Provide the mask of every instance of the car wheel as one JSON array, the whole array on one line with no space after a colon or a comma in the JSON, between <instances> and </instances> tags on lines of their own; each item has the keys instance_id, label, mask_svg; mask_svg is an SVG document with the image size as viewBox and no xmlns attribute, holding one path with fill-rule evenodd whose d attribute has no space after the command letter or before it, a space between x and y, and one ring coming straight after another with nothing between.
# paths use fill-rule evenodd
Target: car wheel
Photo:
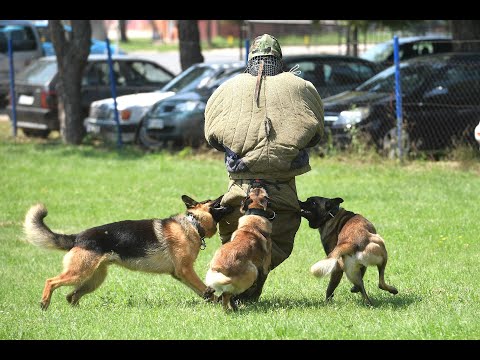
<instances>
[{"instance_id":1,"label":"car wheel","mask_svg":"<svg viewBox=\"0 0 480 360\"><path fill-rule=\"evenodd\" d=\"M139 126L136 136L136 138L135 142L141 146L148 149L153 149L153 150L161 148L165 146L165 142L163 141L159 141L154 138L150 136L149 136L146 124L145 122L142 122Z\"/></svg>"},{"instance_id":2,"label":"car wheel","mask_svg":"<svg viewBox=\"0 0 480 360\"><path fill-rule=\"evenodd\" d=\"M397 128L391 128L385 135L383 139L382 149L384 156L390 159L400 158L399 145ZM401 129L401 144L402 156L408 155L411 150L410 138L408 133L405 129Z\"/></svg>"},{"instance_id":3,"label":"car wheel","mask_svg":"<svg viewBox=\"0 0 480 360\"><path fill-rule=\"evenodd\" d=\"M25 136L30 137L43 138L47 138L50 133L50 130L43 130L31 129L27 129L23 128L22 131Z\"/></svg>"}]
</instances>

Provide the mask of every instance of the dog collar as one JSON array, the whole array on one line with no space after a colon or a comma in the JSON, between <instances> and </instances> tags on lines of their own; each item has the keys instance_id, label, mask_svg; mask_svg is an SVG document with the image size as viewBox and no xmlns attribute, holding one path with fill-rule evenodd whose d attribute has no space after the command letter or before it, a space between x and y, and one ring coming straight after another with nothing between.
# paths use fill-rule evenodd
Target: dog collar
<instances>
[{"instance_id":1,"label":"dog collar","mask_svg":"<svg viewBox=\"0 0 480 360\"><path fill-rule=\"evenodd\" d=\"M340 208L338 205L337 207L329 211L328 214L333 218L337 215L340 210Z\"/></svg>"},{"instance_id":2,"label":"dog collar","mask_svg":"<svg viewBox=\"0 0 480 360\"><path fill-rule=\"evenodd\" d=\"M206 248L205 235L205 231L200 224L200 223L196 217L191 213L187 213L186 217L195 227L196 228L201 240L201 244L200 249L203 250Z\"/></svg>"},{"instance_id":3,"label":"dog collar","mask_svg":"<svg viewBox=\"0 0 480 360\"><path fill-rule=\"evenodd\" d=\"M253 209L248 209L245 213L245 215L256 215L264 217L268 219L268 220L272 220L275 218L276 214L273 210L272 213L270 213L261 209L251 208Z\"/></svg>"}]
</instances>

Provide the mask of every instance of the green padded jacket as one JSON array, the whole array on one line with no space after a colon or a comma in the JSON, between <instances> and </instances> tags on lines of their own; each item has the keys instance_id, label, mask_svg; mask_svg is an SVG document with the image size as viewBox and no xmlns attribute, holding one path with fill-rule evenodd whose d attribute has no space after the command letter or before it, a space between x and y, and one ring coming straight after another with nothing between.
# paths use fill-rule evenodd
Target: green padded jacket
<instances>
[{"instance_id":1,"label":"green padded jacket","mask_svg":"<svg viewBox=\"0 0 480 360\"><path fill-rule=\"evenodd\" d=\"M219 86L208 100L205 110L205 137L209 144L218 150L225 152L225 163L231 179L252 179L256 178L278 180L287 180L311 170L307 149L319 142L324 132L324 123L323 104L319 94L311 83L289 72L284 72L274 76L263 77L260 84L258 102L254 97L257 78L247 73L238 75Z\"/></svg>"}]
</instances>

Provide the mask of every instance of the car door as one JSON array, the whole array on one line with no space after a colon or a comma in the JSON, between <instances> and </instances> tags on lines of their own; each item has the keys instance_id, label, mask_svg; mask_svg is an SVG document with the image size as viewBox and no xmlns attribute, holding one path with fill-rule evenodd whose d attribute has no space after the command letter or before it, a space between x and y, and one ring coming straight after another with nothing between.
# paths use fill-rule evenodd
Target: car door
<instances>
[{"instance_id":1,"label":"car door","mask_svg":"<svg viewBox=\"0 0 480 360\"><path fill-rule=\"evenodd\" d=\"M422 95L422 106L415 124L415 136L420 139L421 146L427 150L443 149L451 145L455 145L455 141L469 141L465 137L473 138L471 134L479 118L480 106L476 100L480 95L480 68L467 64L455 64L439 70L436 78Z\"/></svg>"},{"instance_id":2,"label":"car door","mask_svg":"<svg viewBox=\"0 0 480 360\"><path fill-rule=\"evenodd\" d=\"M325 96L331 96L340 93L344 91L351 90L365 81L372 77L375 73L374 69L362 63L350 61L338 60L325 62L323 65L325 79L324 92Z\"/></svg>"},{"instance_id":3,"label":"car door","mask_svg":"<svg viewBox=\"0 0 480 360\"><path fill-rule=\"evenodd\" d=\"M133 60L129 61L122 61L120 64L120 68L122 73L125 78L127 91L132 93L143 92L149 92L159 90L171 80L174 76L170 73L166 71L156 64L152 62L140 60Z\"/></svg>"},{"instance_id":4,"label":"car door","mask_svg":"<svg viewBox=\"0 0 480 360\"><path fill-rule=\"evenodd\" d=\"M88 108L93 101L112 97L112 89L110 83L110 70L108 62L106 61L92 61L87 64L82 81L82 107ZM127 86L126 79L122 72L118 61L113 61L113 68L116 85L116 95L119 96L131 93L132 91Z\"/></svg>"},{"instance_id":5,"label":"car door","mask_svg":"<svg viewBox=\"0 0 480 360\"><path fill-rule=\"evenodd\" d=\"M325 97L328 92L325 88L325 75L323 65L322 63L318 62L314 59L307 59L303 60L298 60L291 62L286 62L284 71L289 71L294 66L298 65L298 76L305 80L310 81L317 90L322 98Z\"/></svg>"}]
</instances>

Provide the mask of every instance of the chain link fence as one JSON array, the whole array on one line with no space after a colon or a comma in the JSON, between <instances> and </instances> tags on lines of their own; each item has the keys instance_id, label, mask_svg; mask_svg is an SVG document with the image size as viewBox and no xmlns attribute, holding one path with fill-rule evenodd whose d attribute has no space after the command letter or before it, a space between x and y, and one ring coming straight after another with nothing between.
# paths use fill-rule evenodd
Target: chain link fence
<instances>
[{"instance_id":1,"label":"chain link fence","mask_svg":"<svg viewBox=\"0 0 480 360\"><path fill-rule=\"evenodd\" d=\"M399 67L400 90L402 115L398 114L396 107L396 90L395 67L389 67L353 90L329 97L324 99L325 113L325 122L328 134L327 145L337 149L351 149L360 145L370 147L389 157L417 157L423 154L446 154L456 149L463 148L478 150L479 145L475 139L474 130L480 121L480 52L452 53L447 52L428 56L419 56L402 62Z\"/></svg>"}]
</instances>

